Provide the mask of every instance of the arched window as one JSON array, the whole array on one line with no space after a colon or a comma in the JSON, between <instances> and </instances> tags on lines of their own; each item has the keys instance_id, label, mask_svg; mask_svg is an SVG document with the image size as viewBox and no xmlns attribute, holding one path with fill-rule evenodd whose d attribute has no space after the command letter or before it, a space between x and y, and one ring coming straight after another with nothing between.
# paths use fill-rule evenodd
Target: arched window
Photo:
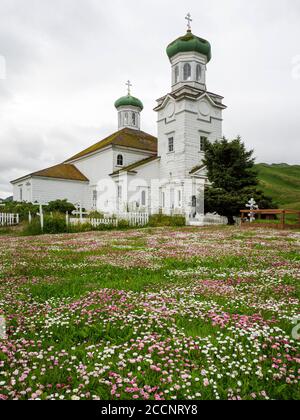
<instances>
[{"instance_id":1,"label":"arched window","mask_svg":"<svg viewBox=\"0 0 300 420\"><path fill-rule=\"evenodd\" d=\"M128 125L128 112L126 112L125 115L124 119L125 123L125 125Z\"/></svg>"},{"instance_id":2,"label":"arched window","mask_svg":"<svg viewBox=\"0 0 300 420\"><path fill-rule=\"evenodd\" d=\"M146 206L146 191L142 191L141 196L141 204L142 206Z\"/></svg>"},{"instance_id":3,"label":"arched window","mask_svg":"<svg viewBox=\"0 0 300 420\"><path fill-rule=\"evenodd\" d=\"M122 155L118 155L117 158L117 166L123 166L124 160Z\"/></svg>"},{"instance_id":4,"label":"arched window","mask_svg":"<svg viewBox=\"0 0 300 420\"><path fill-rule=\"evenodd\" d=\"M197 64L196 69L196 79L198 82L201 81L202 69L200 64Z\"/></svg>"},{"instance_id":5,"label":"arched window","mask_svg":"<svg viewBox=\"0 0 300 420\"><path fill-rule=\"evenodd\" d=\"M132 125L135 126L136 126L136 113L134 112L132 112Z\"/></svg>"},{"instance_id":6,"label":"arched window","mask_svg":"<svg viewBox=\"0 0 300 420\"><path fill-rule=\"evenodd\" d=\"M184 66L184 80L187 81L191 80L191 65L188 63L187 62Z\"/></svg>"},{"instance_id":7,"label":"arched window","mask_svg":"<svg viewBox=\"0 0 300 420\"><path fill-rule=\"evenodd\" d=\"M179 66L176 66L175 69L175 83L178 83L179 81Z\"/></svg>"}]
</instances>

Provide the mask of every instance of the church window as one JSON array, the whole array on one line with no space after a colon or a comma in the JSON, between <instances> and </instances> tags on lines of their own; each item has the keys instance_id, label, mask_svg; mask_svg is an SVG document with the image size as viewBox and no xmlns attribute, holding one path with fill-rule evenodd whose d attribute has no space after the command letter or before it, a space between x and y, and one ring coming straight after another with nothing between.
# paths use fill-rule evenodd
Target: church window
<instances>
[{"instance_id":1,"label":"church window","mask_svg":"<svg viewBox=\"0 0 300 420\"><path fill-rule=\"evenodd\" d=\"M118 185L118 199L122 199L122 186L120 185Z\"/></svg>"},{"instance_id":2,"label":"church window","mask_svg":"<svg viewBox=\"0 0 300 420\"><path fill-rule=\"evenodd\" d=\"M21 186L19 190L20 201L22 202L23 200L23 189Z\"/></svg>"},{"instance_id":3,"label":"church window","mask_svg":"<svg viewBox=\"0 0 300 420\"><path fill-rule=\"evenodd\" d=\"M165 192L162 192L161 199L162 204L162 208L165 208L165 203L166 205L165 200Z\"/></svg>"},{"instance_id":4,"label":"church window","mask_svg":"<svg viewBox=\"0 0 300 420\"><path fill-rule=\"evenodd\" d=\"M187 62L184 66L184 80L187 81L191 80L191 65L188 63Z\"/></svg>"},{"instance_id":5,"label":"church window","mask_svg":"<svg viewBox=\"0 0 300 420\"><path fill-rule=\"evenodd\" d=\"M118 155L117 158L117 166L123 166L124 162L124 160L123 155Z\"/></svg>"},{"instance_id":6,"label":"church window","mask_svg":"<svg viewBox=\"0 0 300 420\"><path fill-rule=\"evenodd\" d=\"M178 83L179 81L179 66L176 66L175 69L175 83Z\"/></svg>"},{"instance_id":7,"label":"church window","mask_svg":"<svg viewBox=\"0 0 300 420\"><path fill-rule=\"evenodd\" d=\"M136 126L136 114L134 111L132 114L132 125L135 126Z\"/></svg>"},{"instance_id":8,"label":"church window","mask_svg":"<svg viewBox=\"0 0 300 420\"><path fill-rule=\"evenodd\" d=\"M141 196L141 204L142 206L146 206L146 191L142 191Z\"/></svg>"},{"instance_id":9,"label":"church window","mask_svg":"<svg viewBox=\"0 0 300 420\"><path fill-rule=\"evenodd\" d=\"M201 65L199 64L197 64L196 69L196 79L198 82L201 81L201 76L202 72Z\"/></svg>"},{"instance_id":10,"label":"church window","mask_svg":"<svg viewBox=\"0 0 300 420\"><path fill-rule=\"evenodd\" d=\"M206 138L208 137L202 136L200 138L200 151L203 152L205 151L205 145L208 139Z\"/></svg>"},{"instance_id":11,"label":"church window","mask_svg":"<svg viewBox=\"0 0 300 420\"><path fill-rule=\"evenodd\" d=\"M178 190L178 207L181 207L182 205L182 191L180 190Z\"/></svg>"},{"instance_id":12,"label":"church window","mask_svg":"<svg viewBox=\"0 0 300 420\"><path fill-rule=\"evenodd\" d=\"M98 194L97 190L93 190L93 208L95 209L97 208Z\"/></svg>"},{"instance_id":13,"label":"church window","mask_svg":"<svg viewBox=\"0 0 300 420\"><path fill-rule=\"evenodd\" d=\"M124 117L125 123L125 125L128 125L128 112L126 112Z\"/></svg>"},{"instance_id":14,"label":"church window","mask_svg":"<svg viewBox=\"0 0 300 420\"><path fill-rule=\"evenodd\" d=\"M174 151L174 138L172 137L168 139L168 149L169 153L175 152Z\"/></svg>"}]
</instances>

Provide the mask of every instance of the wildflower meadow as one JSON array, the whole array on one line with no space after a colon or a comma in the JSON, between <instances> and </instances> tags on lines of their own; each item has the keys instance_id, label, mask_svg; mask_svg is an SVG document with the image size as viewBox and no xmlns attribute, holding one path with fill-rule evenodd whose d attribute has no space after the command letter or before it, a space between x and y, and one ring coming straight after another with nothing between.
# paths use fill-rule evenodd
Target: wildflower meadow
<instances>
[{"instance_id":1,"label":"wildflower meadow","mask_svg":"<svg viewBox=\"0 0 300 420\"><path fill-rule=\"evenodd\" d=\"M0 400L245 400L300 399L300 309L299 305L300 277L300 233L258 229L241 230L236 227L212 228L164 228L25 237L0 234L0 316L4 325L0 342Z\"/></svg>"}]
</instances>

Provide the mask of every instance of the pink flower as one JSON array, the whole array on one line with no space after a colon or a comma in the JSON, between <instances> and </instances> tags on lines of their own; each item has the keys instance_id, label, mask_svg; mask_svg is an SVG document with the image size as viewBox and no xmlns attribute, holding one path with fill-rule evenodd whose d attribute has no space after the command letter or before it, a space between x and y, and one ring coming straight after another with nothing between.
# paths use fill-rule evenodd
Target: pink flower
<instances>
[{"instance_id":1,"label":"pink flower","mask_svg":"<svg viewBox=\"0 0 300 420\"><path fill-rule=\"evenodd\" d=\"M207 387L208 387L210 383L208 379L206 377L203 382L204 386Z\"/></svg>"}]
</instances>

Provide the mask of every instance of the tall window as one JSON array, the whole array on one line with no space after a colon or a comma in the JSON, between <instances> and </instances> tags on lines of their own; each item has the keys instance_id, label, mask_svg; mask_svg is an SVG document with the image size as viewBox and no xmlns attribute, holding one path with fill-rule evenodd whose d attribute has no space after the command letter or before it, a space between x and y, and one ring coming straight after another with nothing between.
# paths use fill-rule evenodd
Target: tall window
<instances>
[{"instance_id":1,"label":"tall window","mask_svg":"<svg viewBox=\"0 0 300 420\"><path fill-rule=\"evenodd\" d=\"M198 82L201 81L201 77L202 73L201 65L199 64L197 64L196 69L196 79Z\"/></svg>"},{"instance_id":2,"label":"tall window","mask_svg":"<svg viewBox=\"0 0 300 420\"><path fill-rule=\"evenodd\" d=\"M136 113L134 112L132 112L132 125L135 126L136 126Z\"/></svg>"},{"instance_id":3,"label":"tall window","mask_svg":"<svg viewBox=\"0 0 300 420\"><path fill-rule=\"evenodd\" d=\"M175 152L174 151L174 138L172 137L171 136L168 140L168 149L169 153Z\"/></svg>"},{"instance_id":4,"label":"tall window","mask_svg":"<svg viewBox=\"0 0 300 420\"><path fill-rule=\"evenodd\" d=\"M188 63L187 62L184 66L184 80L187 81L191 80L191 65Z\"/></svg>"},{"instance_id":5,"label":"tall window","mask_svg":"<svg viewBox=\"0 0 300 420\"><path fill-rule=\"evenodd\" d=\"M178 83L179 81L179 66L176 66L175 69L175 83Z\"/></svg>"},{"instance_id":6,"label":"tall window","mask_svg":"<svg viewBox=\"0 0 300 420\"><path fill-rule=\"evenodd\" d=\"M19 194L20 200L22 203L23 199L23 189L21 186L19 189Z\"/></svg>"},{"instance_id":7,"label":"tall window","mask_svg":"<svg viewBox=\"0 0 300 420\"><path fill-rule=\"evenodd\" d=\"M162 208L165 208L165 203L166 205L165 198L165 192L162 192L161 196L161 200Z\"/></svg>"},{"instance_id":8,"label":"tall window","mask_svg":"<svg viewBox=\"0 0 300 420\"><path fill-rule=\"evenodd\" d=\"M126 112L124 117L125 125L128 125L128 112Z\"/></svg>"},{"instance_id":9,"label":"tall window","mask_svg":"<svg viewBox=\"0 0 300 420\"><path fill-rule=\"evenodd\" d=\"M177 195L178 201L178 207L181 207L182 205L182 191L180 190L178 190L178 197Z\"/></svg>"},{"instance_id":10,"label":"tall window","mask_svg":"<svg viewBox=\"0 0 300 420\"><path fill-rule=\"evenodd\" d=\"M145 207L146 205L146 191L142 191L141 196L141 205Z\"/></svg>"},{"instance_id":11,"label":"tall window","mask_svg":"<svg viewBox=\"0 0 300 420\"><path fill-rule=\"evenodd\" d=\"M98 194L97 190L93 190L93 208L95 209L97 208Z\"/></svg>"},{"instance_id":12,"label":"tall window","mask_svg":"<svg viewBox=\"0 0 300 420\"><path fill-rule=\"evenodd\" d=\"M120 185L118 185L118 198L119 200L122 199L122 186Z\"/></svg>"},{"instance_id":13,"label":"tall window","mask_svg":"<svg viewBox=\"0 0 300 420\"><path fill-rule=\"evenodd\" d=\"M117 158L117 166L123 166L124 162L123 156L122 155L118 155Z\"/></svg>"},{"instance_id":14,"label":"tall window","mask_svg":"<svg viewBox=\"0 0 300 420\"><path fill-rule=\"evenodd\" d=\"M201 136L200 139L200 151L203 152L205 151L205 146L207 139L207 137L203 136Z\"/></svg>"}]
</instances>

